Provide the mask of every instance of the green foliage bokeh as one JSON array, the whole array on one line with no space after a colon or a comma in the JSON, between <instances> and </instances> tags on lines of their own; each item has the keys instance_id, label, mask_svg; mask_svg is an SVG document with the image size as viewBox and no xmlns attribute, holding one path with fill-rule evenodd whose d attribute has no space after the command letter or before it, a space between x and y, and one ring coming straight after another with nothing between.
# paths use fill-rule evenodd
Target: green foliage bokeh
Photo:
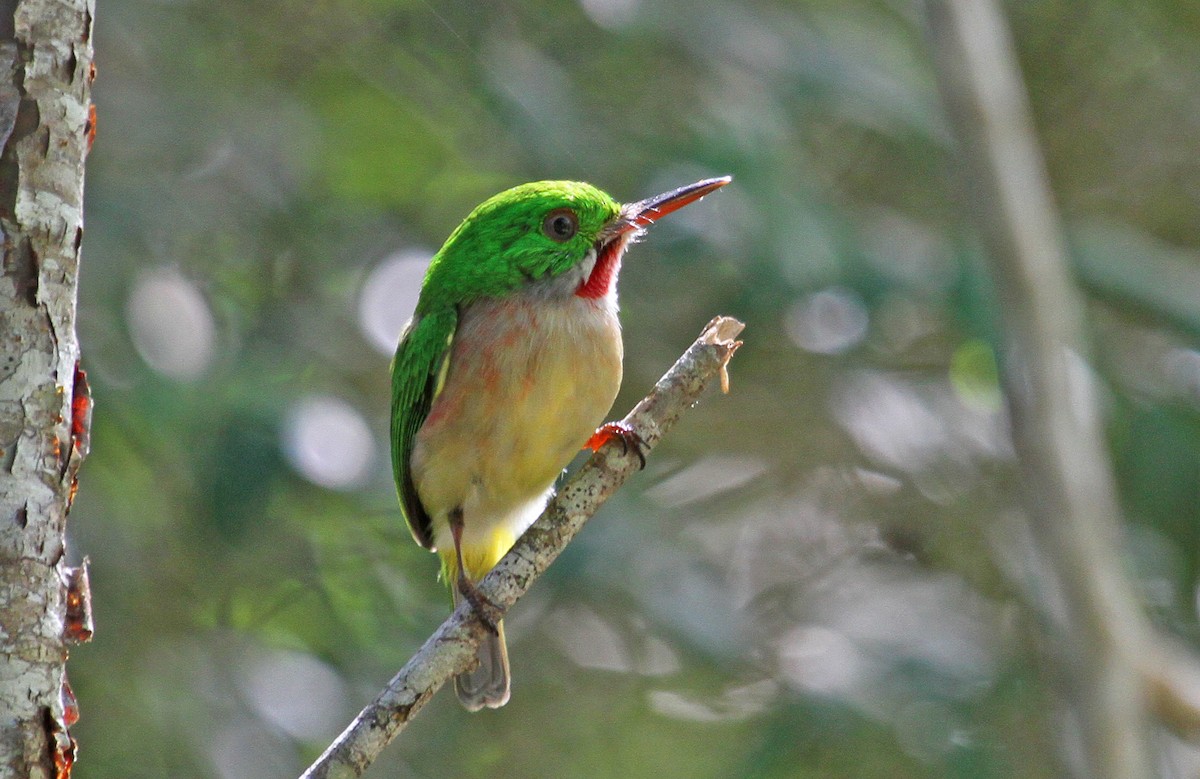
<instances>
[{"instance_id":1,"label":"green foliage bokeh","mask_svg":"<svg viewBox=\"0 0 1200 779\"><path fill-rule=\"evenodd\" d=\"M79 778L296 776L434 628L447 608L432 557L412 544L395 503L387 459L387 358L359 328L359 300L374 268L398 251L431 252L473 205L504 187L539 178L583 178L629 201L705 176L733 174L733 185L658 225L627 257L621 288L628 365L617 413L634 403L716 313L748 322L728 396L706 397L508 620L515 694L503 711L469 716L442 694L370 771L373 777L1050 777L1064 775L1058 690L1038 663L1039 625L1019 516L1018 484L996 384L997 309L958 189L955 150L939 103L916 4L887 2L616 0L504 3L111 0L96 8L98 137L89 163L79 331L96 401L93 443L71 519L71 554L91 556L97 628L95 642L72 651L70 677L81 704ZM1044 151L1088 303L1098 374L1128 527L1129 559L1156 623L1195 642L1200 478L1200 165L1200 17L1186 1L1007 4ZM309 480L286 454L298 407L311 398L333 399L366 429L371 457L357 481L334 489ZM190 312L206 325L164 342L154 329ZM183 295L158 313L138 289ZM1173 746L1181 776L1197 757Z\"/></svg>"}]
</instances>

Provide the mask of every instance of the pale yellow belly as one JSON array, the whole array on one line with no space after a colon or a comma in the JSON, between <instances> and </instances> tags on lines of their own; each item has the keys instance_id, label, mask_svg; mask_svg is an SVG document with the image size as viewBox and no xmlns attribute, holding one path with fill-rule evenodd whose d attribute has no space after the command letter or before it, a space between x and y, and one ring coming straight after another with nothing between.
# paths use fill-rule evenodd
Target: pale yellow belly
<instances>
[{"instance_id":1,"label":"pale yellow belly","mask_svg":"<svg viewBox=\"0 0 1200 779\"><path fill-rule=\"evenodd\" d=\"M454 553L446 517L452 509L462 508L464 562L470 576L476 579L492 567L541 510L556 478L608 413L621 381L622 345L614 307L608 302L573 298L564 301L528 300L479 302L463 312L452 346L452 356L445 382L415 440L412 468L417 493L433 522L434 542L443 556Z\"/></svg>"}]
</instances>

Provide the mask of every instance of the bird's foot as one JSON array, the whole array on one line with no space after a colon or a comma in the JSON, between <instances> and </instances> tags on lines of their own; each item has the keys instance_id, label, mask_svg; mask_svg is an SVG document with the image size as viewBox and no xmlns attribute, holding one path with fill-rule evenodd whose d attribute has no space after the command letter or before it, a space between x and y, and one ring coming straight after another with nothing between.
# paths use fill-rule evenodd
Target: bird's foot
<instances>
[{"instance_id":1,"label":"bird's foot","mask_svg":"<svg viewBox=\"0 0 1200 779\"><path fill-rule=\"evenodd\" d=\"M644 469L646 464L645 454L642 449L648 446L640 435L627 425L621 422L608 422L598 428L585 444L586 448L597 451L604 445L613 440L621 440L623 453L628 454L631 449L637 455L639 462L639 469Z\"/></svg>"},{"instance_id":2,"label":"bird's foot","mask_svg":"<svg viewBox=\"0 0 1200 779\"><path fill-rule=\"evenodd\" d=\"M500 608L484 595L470 579L460 573L457 579L457 590L471 605L486 629L494 635L498 635L498 624L503 616Z\"/></svg>"}]
</instances>

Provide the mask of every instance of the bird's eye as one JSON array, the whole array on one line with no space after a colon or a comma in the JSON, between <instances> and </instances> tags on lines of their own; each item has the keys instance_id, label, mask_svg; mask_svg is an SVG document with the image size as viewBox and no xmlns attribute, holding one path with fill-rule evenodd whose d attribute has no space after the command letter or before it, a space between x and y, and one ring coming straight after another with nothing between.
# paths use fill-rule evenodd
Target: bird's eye
<instances>
[{"instance_id":1,"label":"bird's eye","mask_svg":"<svg viewBox=\"0 0 1200 779\"><path fill-rule=\"evenodd\" d=\"M548 212L542 224L542 232L553 241L560 242L565 242L574 237L578 229L578 217L572 209L562 208Z\"/></svg>"}]
</instances>

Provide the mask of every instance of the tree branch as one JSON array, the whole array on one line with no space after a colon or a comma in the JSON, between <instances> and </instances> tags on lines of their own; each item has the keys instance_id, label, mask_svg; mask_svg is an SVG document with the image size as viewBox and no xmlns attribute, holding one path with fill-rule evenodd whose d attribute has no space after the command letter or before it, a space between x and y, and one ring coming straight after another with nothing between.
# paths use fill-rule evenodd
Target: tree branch
<instances>
[{"instance_id":1,"label":"tree branch","mask_svg":"<svg viewBox=\"0 0 1200 779\"><path fill-rule=\"evenodd\" d=\"M422 646L370 705L365 709L303 775L301 779L327 779L360 776L382 750L398 734L446 681L469 668L486 630L473 609L464 601ZM510 551L479 584L480 592L500 609L501 615L519 600L612 493L639 468L638 456L615 443L606 444L582 465ZM726 365L742 342L735 340L745 325L735 319L717 316L641 402L622 421L646 443L643 452L648 454L686 409L692 407L713 379L719 377L723 391L728 389Z\"/></svg>"},{"instance_id":2,"label":"tree branch","mask_svg":"<svg viewBox=\"0 0 1200 779\"><path fill-rule=\"evenodd\" d=\"M85 453L90 402L78 363L76 304L80 243L82 239L84 162L91 142L91 108L93 0L0 0L0 243L4 248L0 272L0 776L44 778L69 775L76 745L68 730L78 715L65 674L67 643L89 636L82 573L65 568L65 526L78 468Z\"/></svg>"},{"instance_id":3,"label":"tree branch","mask_svg":"<svg viewBox=\"0 0 1200 779\"><path fill-rule=\"evenodd\" d=\"M1082 733L1087 775L1109 779L1143 779L1153 770L1146 735L1148 706L1166 723L1183 734L1200 732L1200 668L1194 659L1156 634L1141 610L1121 553L1120 519L1115 487L1085 356L1083 304L1070 276L1059 223L1007 28L993 0L927 0L926 7L937 73L947 111L956 132L976 222L985 243L1004 315L1002 375L1025 492L1025 503L1040 547L1046 554L1065 607L1055 618L1057 659L1071 688Z\"/></svg>"},{"instance_id":4,"label":"tree branch","mask_svg":"<svg viewBox=\"0 0 1200 779\"><path fill-rule=\"evenodd\" d=\"M1145 686L1150 708L1161 722L1182 738L1200 742L1200 665L1195 656L1176 642L1159 637L1156 641L1144 647L1142 652L1134 659Z\"/></svg>"}]
</instances>

